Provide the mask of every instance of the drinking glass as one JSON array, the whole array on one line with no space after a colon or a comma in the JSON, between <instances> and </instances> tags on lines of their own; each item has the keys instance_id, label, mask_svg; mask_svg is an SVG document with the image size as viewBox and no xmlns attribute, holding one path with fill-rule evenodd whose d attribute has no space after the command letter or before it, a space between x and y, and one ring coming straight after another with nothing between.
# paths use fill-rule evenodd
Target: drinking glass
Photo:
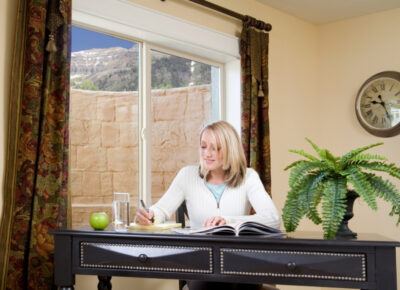
<instances>
[{"instance_id":1,"label":"drinking glass","mask_svg":"<svg viewBox=\"0 0 400 290\"><path fill-rule=\"evenodd\" d=\"M129 223L129 193L123 192L114 192L113 201L113 221L115 230L120 231L125 231L128 229Z\"/></svg>"}]
</instances>

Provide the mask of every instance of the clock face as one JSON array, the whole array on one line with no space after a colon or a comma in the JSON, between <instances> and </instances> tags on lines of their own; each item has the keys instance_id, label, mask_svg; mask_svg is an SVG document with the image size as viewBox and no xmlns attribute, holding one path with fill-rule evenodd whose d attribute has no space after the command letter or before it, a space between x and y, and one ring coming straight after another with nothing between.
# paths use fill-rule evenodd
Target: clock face
<instances>
[{"instance_id":1,"label":"clock face","mask_svg":"<svg viewBox=\"0 0 400 290\"><path fill-rule=\"evenodd\" d=\"M383 137L393 136L400 133L400 73L394 72L384 72L373 76L364 83L358 94L356 102L356 110L357 116L361 124L366 130L375 135Z\"/></svg>"}]
</instances>

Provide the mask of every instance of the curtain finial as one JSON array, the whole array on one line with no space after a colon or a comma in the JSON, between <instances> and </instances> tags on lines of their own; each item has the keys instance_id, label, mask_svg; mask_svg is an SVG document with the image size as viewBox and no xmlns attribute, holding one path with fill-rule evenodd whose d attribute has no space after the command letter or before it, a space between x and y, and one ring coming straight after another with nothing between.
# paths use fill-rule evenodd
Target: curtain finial
<instances>
[{"instance_id":1,"label":"curtain finial","mask_svg":"<svg viewBox=\"0 0 400 290\"><path fill-rule=\"evenodd\" d=\"M258 93L258 97L264 97L263 87L261 81L259 84Z\"/></svg>"}]
</instances>

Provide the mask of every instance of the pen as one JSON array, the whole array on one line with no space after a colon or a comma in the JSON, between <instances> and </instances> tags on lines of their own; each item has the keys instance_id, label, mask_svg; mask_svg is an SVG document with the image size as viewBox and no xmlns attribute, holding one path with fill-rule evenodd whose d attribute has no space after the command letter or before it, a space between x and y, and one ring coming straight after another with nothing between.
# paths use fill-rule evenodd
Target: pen
<instances>
[{"instance_id":1,"label":"pen","mask_svg":"<svg viewBox=\"0 0 400 290\"><path fill-rule=\"evenodd\" d=\"M149 212L149 210L146 206L146 205L142 199L140 199L141 206L142 206L145 211ZM154 217L153 217L150 219L151 223L154 223Z\"/></svg>"}]
</instances>

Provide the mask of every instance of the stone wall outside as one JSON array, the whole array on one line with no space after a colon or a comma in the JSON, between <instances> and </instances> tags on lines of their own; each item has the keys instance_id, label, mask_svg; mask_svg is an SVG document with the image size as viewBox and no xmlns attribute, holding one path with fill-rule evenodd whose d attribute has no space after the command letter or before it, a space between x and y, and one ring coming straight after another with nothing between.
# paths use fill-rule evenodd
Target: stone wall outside
<instances>
[{"instance_id":1,"label":"stone wall outside","mask_svg":"<svg viewBox=\"0 0 400 290\"><path fill-rule=\"evenodd\" d=\"M131 192L131 220L136 210L138 190L138 92L107 92L76 90L71 90L70 115L70 191L72 199L72 225L87 225L91 212L104 211L111 216L112 192ZM203 125L211 120L211 102L210 85L160 90L152 90L152 197L154 203L164 193L180 168L186 165L198 163L198 145L199 131Z\"/></svg>"}]
</instances>

